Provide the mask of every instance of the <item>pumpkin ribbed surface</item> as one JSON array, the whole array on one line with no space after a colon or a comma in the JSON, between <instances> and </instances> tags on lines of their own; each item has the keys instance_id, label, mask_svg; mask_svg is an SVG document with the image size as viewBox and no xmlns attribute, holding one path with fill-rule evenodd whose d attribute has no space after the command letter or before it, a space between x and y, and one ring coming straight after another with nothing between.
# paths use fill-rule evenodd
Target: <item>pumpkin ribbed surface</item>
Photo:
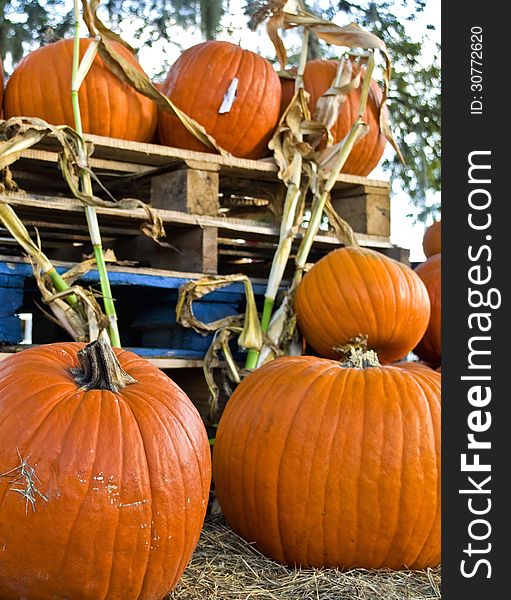
<instances>
[{"instance_id":1,"label":"pumpkin ribbed surface","mask_svg":"<svg viewBox=\"0 0 511 600\"><path fill-rule=\"evenodd\" d=\"M221 147L238 157L259 158L267 151L267 144L277 124L281 97L279 78L270 63L262 57L228 42L218 41L208 41L192 47L185 51L171 68L163 87L164 93L184 112L203 126ZM159 112L159 134L161 143L171 146L200 151L209 151L174 116ZM239 79L235 98L230 111L223 114L218 112L226 93L234 77Z\"/></svg>"},{"instance_id":2,"label":"pumpkin ribbed surface","mask_svg":"<svg viewBox=\"0 0 511 600\"><path fill-rule=\"evenodd\" d=\"M427 289L431 305L431 313L428 327L421 341L414 350L415 353L434 368L439 367L441 360L441 254L435 254L416 267L415 271L424 283Z\"/></svg>"},{"instance_id":3,"label":"pumpkin ribbed surface","mask_svg":"<svg viewBox=\"0 0 511 600\"><path fill-rule=\"evenodd\" d=\"M5 117L20 116L39 117L54 125L64 124L74 127L74 119L71 100L71 80L72 72L73 40L67 39L43 47L30 53L19 63L9 80L5 94ZM142 142L148 142L152 137L157 123L157 109L152 100L141 95L111 72L97 54L90 70L80 88L79 97L83 131L87 133ZM115 44L115 50L125 59L142 71L136 59L129 50L120 44ZM80 54L82 58L92 39L80 39Z\"/></svg>"},{"instance_id":4,"label":"pumpkin ribbed surface","mask_svg":"<svg viewBox=\"0 0 511 600\"><path fill-rule=\"evenodd\" d=\"M423 241L423 249L426 257L432 256L441 252L441 221L436 221L426 229L424 234Z\"/></svg>"},{"instance_id":5,"label":"pumpkin ribbed surface","mask_svg":"<svg viewBox=\"0 0 511 600\"><path fill-rule=\"evenodd\" d=\"M304 277L297 290L295 305L300 330L315 351L325 358L336 358L340 354L333 349L348 343L360 335L368 336L368 348L375 350L382 362L389 363L403 358L419 342L427 328L430 314L430 305L426 288L417 274L401 263L369 249L349 247L335 250L318 261Z\"/></svg>"},{"instance_id":6,"label":"pumpkin ribbed surface","mask_svg":"<svg viewBox=\"0 0 511 600\"><path fill-rule=\"evenodd\" d=\"M368 101L363 117L364 121L369 125L369 131L354 146L342 170L345 173L366 176L377 166L383 154L386 143L386 138L381 132L379 124L379 117L382 98L382 92L376 81L372 80L369 89ZM307 63L304 72L304 88L311 95L309 105L313 118L317 102L326 91L330 88L337 71L338 62L334 60L312 60ZM361 90L361 85L356 89L350 91L345 98L340 110L338 119L331 130L335 143L340 142L349 132L358 116ZM294 93L294 86L289 83L293 80L281 78L282 94L282 104L283 110L287 107Z\"/></svg>"},{"instance_id":7,"label":"pumpkin ribbed surface","mask_svg":"<svg viewBox=\"0 0 511 600\"><path fill-rule=\"evenodd\" d=\"M263 553L283 563L307 566L418 568L437 565L440 560L440 374L433 372L424 376L420 370L407 370L396 367L344 368L338 362L310 357L287 357L271 361L244 379L228 402L219 425L213 453L213 477L219 502L230 526L247 540L253 541Z\"/></svg>"},{"instance_id":8,"label":"pumpkin ribbed surface","mask_svg":"<svg viewBox=\"0 0 511 600\"><path fill-rule=\"evenodd\" d=\"M15 485L9 482L17 476L0 477L0 597L4 600L26 598L32 600L64 599L85 600L161 600L177 581L188 563L199 537L206 509L210 480L210 454L207 436L199 414L181 389L159 370L130 352L115 350L122 368L139 381L116 393L106 390L81 390L68 370L77 366L77 352L84 344L62 343L26 350L0 363L0 474L20 465L19 453L35 470L36 486L47 498L46 502L36 495L35 511L12 487L25 488L26 482L23 478Z\"/></svg>"}]
</instances>

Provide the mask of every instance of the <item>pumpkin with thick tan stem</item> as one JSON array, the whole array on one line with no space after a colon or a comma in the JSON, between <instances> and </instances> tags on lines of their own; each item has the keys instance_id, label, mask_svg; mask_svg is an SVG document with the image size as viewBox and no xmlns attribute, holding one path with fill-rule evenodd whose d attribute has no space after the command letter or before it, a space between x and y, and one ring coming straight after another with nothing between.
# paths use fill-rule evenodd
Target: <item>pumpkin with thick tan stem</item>
<instances>
[{"instance_id":1,"label":"pumpkin with thick tan stem","mask_svg":"<svg viewBox=\"0 0 511 600\"><path fill-rule=\"evenodd\" d=\"M441 221L436 221L425 230L423 241L423 249L426 257L432 256L441 252Z\"/></svg>"},{"instance_id":2,"label":"pumpkin with thick tan stem","mask_svg":"<svg viewBox=\"0 0 511 600\"><path fill-rule=\"evenodd\" d=\"M376 81L372 80L370 85L367 106L363 116L364 121L369 125L369 131L354 146L342 170L345 173L366 176L377 166L383 154L387 140L380 129L380 108L382 100L382 92ZM312 60L307 63L304 72L304 88L310 95L309 104L313 117L317 102L326 91L330 88L337 71L338 62L333 60ZM331 130L335 143L339 142L347 135L358 116L361 90L361 85L348 93L341 107L337 121ZM290 83L294 80L281 78L282 92L282 108L287 107L294 93L294 86Z\"/></svg>"},{"instance_id":3,"label":"pumpkin with thick tan stem","mask_svg":"<svg viewBox=\"0 0 511 600\"><path fill-rule=\"evenodd\" d=\"M431 313L428 327L421 341L414 350L415 353L434 368L438 367L441 362L441 254L437 254L428 258L427 260L416 267L415 271L424 283L427 289L431 305Z\"/></svg>"},{"instance_id":4,"label":"pumpkin with thick tan stem","mask_svg":"<svg viewBox=\"0 0 511 600\"><path fill-rule=\"evenodd\" d=\"M73 39L66 39L43 47L28 54L17 66L9 80L5 93L4 109L6 118L16 116L39 117L54 125L66 124L74 128L74 118L71 99L71 86L73 47ZM138 93L129 85L121 81L105 64L98 54L79 91L80 110L84 132L104 136L142 142L150 141L156 128L157 110L153 101ZM126 47L116 43L114 47L116 52L142 72L142 69L133 55ZM80 39L80 56L84 54L92 39Z\"/></svg>"},{"instance_id":5,"label":"pumpkin with thick tan stem","mask_svg":"<svg viewBox=\"0 0 511 600\"><path fill-rule=\"evenodd\" d=\"M264 365L246 377L232 395L220 420L213 453L213 477L220 506L230 526L247 541L253 541L264 554L289 565L413 569L439 565L440 559L440 374L430 370L375 366L373 361L362 361L359 368L344 366L335 361L305 356L280 358Z\"/></svg>"},{"instance_id":6,"label":"pumpkin with thick tan stem","mask_svg":"<svg viewBox=\"0 0 511 600\"><path fill-rule=\"evenodd\" d=\"M106 342L96 342L86 347L79 343L59 343L26 350L0 362L0 506L0 598L4 600L64 598L86 600L161 600L177 582L192 554L199 537L207 505L211 470L208 438L200 416L184 392L156 367L130 352L115 349L115 355Z\"/></svg>"},{"instance_id":7,"label":"pumpkin with thick tan stem","mask_svg":"<svg viewBox=\"0 0 511 600\"><path fill-rule=\"evenodd\" d=\"M383 363L388 363L402 359L413 349L423 336L429 323L430 304L426 288L417 274L408 267L380 253L365 248L345 247L331 252L318 261L304 277L297 290L294 304L301 332L315 351L325 358L335 358L341 355L337 348L353 341L360 336L368 338L368 348L375 350Z\"/></svg>"},{"instance_id":8,"label":"pumpkin with thick tan stem","mask_svg":"<svg viewBox=\"0 0 511 600\"><path fill-rule=\"evenodd\" d=\"M267 152L267 144L278 122L281 94L279 78L269 61L254 53L228 42L220 41L207 41L187 49L173 65L163 86L163 91L178 107L204 127L220 146L237 157L258 158ZM159 111L159 137L162 144L198 151L208 151L207 147L197 140L181 123L175 116ZM221 115L219 110L229 89L235 89L233 103Z\"/></svg>"}]
</instances>

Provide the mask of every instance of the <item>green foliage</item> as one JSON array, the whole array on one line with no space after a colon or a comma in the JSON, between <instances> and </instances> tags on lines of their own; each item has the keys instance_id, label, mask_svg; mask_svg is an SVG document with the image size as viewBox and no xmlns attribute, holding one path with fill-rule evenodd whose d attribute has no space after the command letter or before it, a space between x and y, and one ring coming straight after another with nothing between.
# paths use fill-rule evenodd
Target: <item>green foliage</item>
<instances>
[{"instance_id":1,"label":"green foliage","mask_svg":"<svg viewBox=\"0 0 511 600\"><path fill-rule=\"evenodd\" d=\"M404 156L406 164L401 164L397 158L385 161L383 166L389 171L393 179L398 179L401 186L419 210L417 220L425 221L429 214L438 210L440 205L427 206L425 193L440 191L441 157L440 63L439 65L440 49L437 45L435 56L427 58L422 55L424 39L412 40L409 33L409 25L424 8L426 0L402 0L398 3L392 0L377 2L352 2L345 0L331 1L331 8L325 12L331 19L337 11L345 12L350 20L381 37L386 43L393 61L393 73L388 103L393 132ZM399 18L395 16L397 5L405 15ZM430 24L427 29L435 29Z\"/></svg>"},{"instance_id":2,"label":"green foliage","mask_svg":"<svg viewBox=\"0 0 511 600\"><path fill-rule=\"evenodd\" d=\"M204 39L213 39L219 31L221 19L224 13L224 2L220 0L107 0L100 5L98 13L106 22L122 30L121 24L129 23L135 30L135 36L149 46L161 38L176 45L175 25L185 28L200 27ZM64 0L0 0L0 42L0 56L4 57L9 54L15 64L29 47L36 47L63 37L71 30L73 19L72 10L65 12L64 7L70 3Z\"/></svg>"},{"instance_id":3,"label":"green foliage","mask_svg":"<svg viewBox=\"0 0 511 600\"><path fill-rule=\"evenodd\" d=\"M174 27L177 25L186 28L199 26L205 39L213 39L219 31L221 18L224 12L223 0L107 0L104 5L103 16L115 25L119 25L122 21L128 20L137 28L136 37L141 38L149 45L162 38L172 43L176 43Z\"/></svg>"},{"instance_id":4,"label":"green foliage","mask_svg":"<svg viewBox=\"0 0 511 600\"><path fill-rule=\"evenodd\" d=\"M14 0L8 1L0 0L0 56L4 59L8 53L14 64L22 57L30 43L36 41L40 45L62 38L72 25L72 10L65 11L63 0Z\"/></svg>"}]
</instances>

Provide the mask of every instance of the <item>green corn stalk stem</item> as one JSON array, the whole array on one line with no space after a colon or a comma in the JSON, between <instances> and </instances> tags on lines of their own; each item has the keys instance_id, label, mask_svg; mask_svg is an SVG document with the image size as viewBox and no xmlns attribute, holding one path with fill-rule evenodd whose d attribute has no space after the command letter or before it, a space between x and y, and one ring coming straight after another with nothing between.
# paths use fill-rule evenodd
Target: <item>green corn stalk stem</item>
<instances>
[{"instance_id":1,"label":"green corn stalk stem","mask_svg":"<svg viewBox=\"0 0 511 600\"><path fill-rule=\"evenodd\" d=\"M302 278L306 262L315 237L319 229L324 208L331 191L354 145L363 134L366 126L362 118L366 108L367 101L372 74L374 67L374 55L371 51L362 85L360 100L358 117L351 129L333 165L319 197L314 198L309 225L300 245L297 253L295 262L296 268L291 287L291 291L295 290Z\"/></svg>"},{"instance_id":2,"label":"green corn stalk stem","mask_svg":"<svg viewBox=\"0 0 511 600\"><path fill-rule=\"evenodd\" d=\"M118 328L116 311L112 295L104 256L101 235L96 210L91 206L86 206L85 210L87 223L96 261L105 311L109 324L108 330L111 343L113 347L121 347L120 337ZM78 0L74 0L74 46L72 76L72 89L71 93L73 110L76 131L83 140L83 132L78 94L80 85L86 73L80 71L80 60L79 51L80 43L79 30L80 26L79 22L80 14ZM89 174L86 170L82 170L81 175L82 188L85 194L92 196L93 192L91 179ZM89 68L92 63L93 57L89 56Z\"/></svg>"},{"instance_id":3,"label":"green corn stalk stem","mask_svg":"<svg viewBox=\"0 0 511 600\"><path fill-rule=\"evenodd\" d=\"M63 292L69 289L70 287L53 266L49 259L31 239L24 225L19 219L13 209L7 204L0 203L0 220L6 228L21 246L34 263L38 264L43 274L49 277L52 282L54 287L57 292ZM78 300L74 292L64 296L64 300L71 306L77 305Z\"/></svg>"},{"instance_id":4,"label":"green corn stalk stem","mask_svg":"<svg viewBox=\"0 0 511 600\"><path fill-rule=\"evenodd\" d=\"M326 202L335 183L355 143L364 133L366 126L362 119L366 106L372 72L374 68L374 57L371 52L369 59L361 91L359 110L359 116L349 132L324 184L320 195L314 198L311 210L311 219L306 232L299 246L295 260L295 273L290 287L289 294L294 293L302 278L309 253L320 226L322 216ZM274 339L281 338L285 325L285 320L278 310L274 320L270 320L270 327L274 328ZM263 360L268 360L268 349L265 349ZM271 350L269 354L274 354Z\"/></svg>"},{"instance_id":5,"label":"green corn stalk stem","mask_svg":"<svg viewBox=\"0 0 511 600\"><path fill-rule=\"evenodd\" d=\"M267 333L273 311L276 296L283 277L292 246L293 238L293 228L296 218L296 213L301 194L302 156L297 152L294 162L294 168L291 179L287 189L283 215L280 228L279 243L274 255L265 294L261 324L262 333ZM309 30L305 29L303 35L303 42L297 76L295 82L295 92L303 86L303 75L307 59L307 53L309 41ZM245 367L250 370L256 368L259 356L259 350L248 350ZM302 141L303 136L298 133L298 141Z\"/></svg>"}]
</instances>

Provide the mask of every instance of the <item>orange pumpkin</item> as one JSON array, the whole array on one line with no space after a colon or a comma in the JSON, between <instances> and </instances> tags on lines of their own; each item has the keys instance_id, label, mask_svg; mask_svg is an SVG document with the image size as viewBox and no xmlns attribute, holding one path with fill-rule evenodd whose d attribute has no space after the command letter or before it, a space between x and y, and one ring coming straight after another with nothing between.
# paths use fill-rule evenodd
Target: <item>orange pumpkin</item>
<instances>
[{"instance_id":1,"label":"orange pumpkin","mask_svg":"<svg viewBox=\"0 0 511 600\"><path fill-rule=\"evenodd\" d=\"M221 147L238 157L259 158L267 151L267 144L278 122L281 93L279 79L271 64L261 56L225 41L208 41L192 47L185 51L171 68L164 85L164 93L183 111L202 125ZM207 147L197 140L180 122L175 116L160 111L159 118L159 135L162 144L199 151L208 151ZM238 79L235 98L229 111L222 114L218 112L234 78Z\"/></svg>"},{"instance_id":2,"label":"orange pumpkin","mask_svg":"<svg viewBox=\"0 0 511 600\"><path fill-rule=\"evenodd\" d=\"M369 132L355 144L342 170L345 173L366 176L377 166L383 154L387 140L380 129L379 120L382 92L376 81L372 80L370 85L367 106L363 116L364 121L369 125ZM308 62L304 71L304 88L311 95L309 105L313 115L317 102L331 85L337 70L338 62L333 60L313 60ZM331 130L335 143L341 141L348 133L358 116L361 90L361 86L348 93L340 110L339 116L337 121ZM282 107L287 107L294 93L294 87L281 78L282 88Z\"/></svg>"},{"instance_id":3,"label":"orange pumpkin","mask_svg":"<svg viewBox=\"0 0 511 600\"><path fill-rule=\"evenodd\" d=\"M430 300L431 308L431 313L428 327L421 341L414 350L415 353L434 368L439 367L441 360L441 254L436 254L417 266L415 271L424 283L427 289Z\"/></svg>"},{"instance_id":4,"label":"orange pumpkin","mask_svg":"<svg viewBox=\"0 0 511 600\"><path fill-rule=\"evenodd\" d=\"M368 347L376 351L382 362L391 363L404 357L421 339L428 325L430 312L430 304L426 288L417 274L405 265L374 251L365 248L345 247L331 252L318 261L304 277L297 290L294 304L300 329L309 343L322 357L337 358L341 355L335 348L349 343L359 336L368 336Z\"/></svg>"},{"instance_id":5,"label":"orange pumpkin","mask_svg":"<svg viewBox=\"0 0 511 600\"><path fill-rule=\"evenodd\" d=\"M253 541L264 554L289 565L379 568L387 567L420 569L439 564L440 557L440 374L396 367L346 368L336 361L305 356L280 358L264 365L246 377L229 400L219 423L213 454L213 477L219 502L229 525L246 540Z\"/></svg>"},{"instance_id":6,"label":"orange pumpkin","mask_svg":"<svg viewBox=\"0 0 511 600\"><path fill-rule=\"evenodd\" d=\"M425 230L423 241L423 249L426 257L432 256L441 252L441 221L436 221Z\"/></svg>"},{"instance_id":7,"label":"orange pumpkin","mask_svg":"<svg viewBox=\"0 0 511 600\"><path fill-rule=\"evenodd\" d=\"M71 85L73 46L73 39L67 39L50 44L30 53L19 63L9 80L5 94L5 118L15 116L39 117L55 125L65 124L74 127L74 119L71 100ZM157 123L157 111L154 102L138 93L130 86L122 81L110 71L98 54L80 89L79 98L83 129L85 133L143 142L148 142L152 137ZM120 44L115 44L115 50L124 58L143 72L136 59L130 51ZM80 39L80 56L84 54L92 39Z\"/></svg>"},{"instance_id":8,"label":"orange pumpkin","mask_svg":"<svg viewBox=\"0 0 511 600\"><path fill-rule=\"evenodd\" d=\"M281 86L281 96L280 117L284 113L294 95L295 89L295 80L293 77L296 73L296 69L292 69L287 73L292 76L287 76L279 75L279 78Z\"/></svg>"},{"instance_id":9,"label":"orange pumpkin","mask_svg":"<svg viewBox=\"0 0 511 600\"><path fill-rule=\"evenodd\" d=\"M2 118L3 114L3 105L4 85L4 73L3 66L1 58L0 59L0 118Z\"/></svg>"},{"instance_id":10,"label":"orange pumpkin","mask_svg":"<svg viewBox=\"0 0 511 600\"><path fill-rule=\"evenodd\" d=\"M158 369L133 353L115 349L118 363L106 342L95 342L84 349L81 343L59 343L25 350L0 362L0 474L0 533L0 596L2 600L63 598L87 600L161 600L175 584L185 568L198 540L206 510L210 480L210 451L206 432L198 413L183 391ZM19 466L26 461L25 473Z\"/></svg>"}]
</instances>

